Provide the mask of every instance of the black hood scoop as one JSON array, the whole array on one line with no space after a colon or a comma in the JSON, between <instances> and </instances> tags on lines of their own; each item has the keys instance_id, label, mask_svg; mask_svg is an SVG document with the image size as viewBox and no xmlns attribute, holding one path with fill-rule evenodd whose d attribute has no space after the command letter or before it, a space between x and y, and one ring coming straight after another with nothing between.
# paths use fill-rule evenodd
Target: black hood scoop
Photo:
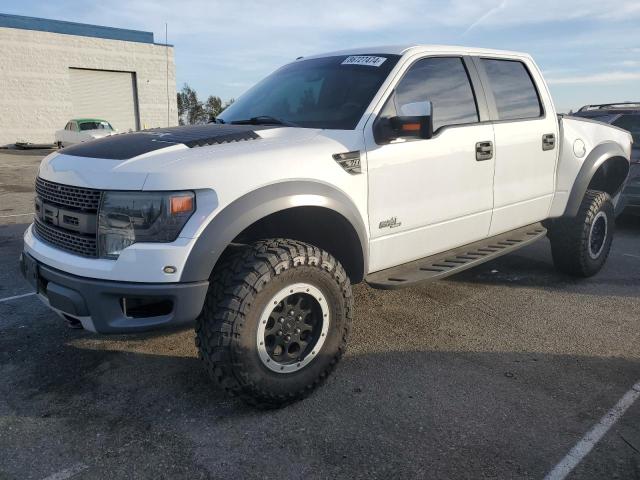
<instances>
[{"instance_id":1,"label":"black hood scoop","mask_svg":"<svg viewBox=\"0 0 640 480\"><path fill-rule=\"evenodd\" d=\"M66 155L94 158L121 160L126 160L146 153L175 145L182 144L190 148L211 145L260 139L256 131L279 127L272 125L235 125L207 124L205 125L185 126L153 129L123 134L119 134L64 148L60 152Z\"/></svg>"}]
</instances>

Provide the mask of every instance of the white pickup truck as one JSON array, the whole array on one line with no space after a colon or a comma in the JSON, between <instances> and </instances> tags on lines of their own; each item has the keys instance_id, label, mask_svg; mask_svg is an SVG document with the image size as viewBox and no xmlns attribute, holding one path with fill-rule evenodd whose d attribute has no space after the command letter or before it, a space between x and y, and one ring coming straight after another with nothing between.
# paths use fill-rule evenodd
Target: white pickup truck
<instances>
[{"instance_id":1,"label":"white pickup truck","mask_svg":"<svg viewBox=\"0 0 640 480\"><path fill-rule=\"evenodd\" d=\"M36 182L36 216L24 235L23 271L46 303L71 323L99 333L122 333L195 323L198 350L212 377L227 391L263 408L281 406L306 396L330 374L345 351L353 313L352 284L364 281L377 288L397 288L450 275L548 236L557 268L570 275L591 276L600 270L610 250L614 225L611 198L619 192L628 174L632 137L621 129L585 119L557 116L547 87L534 61L526 54L449 46L370 47L303 58L281 67L242 96L210 125L159 129L119 135L66 148L43 159Z\"/></svg>"}]
</instances>

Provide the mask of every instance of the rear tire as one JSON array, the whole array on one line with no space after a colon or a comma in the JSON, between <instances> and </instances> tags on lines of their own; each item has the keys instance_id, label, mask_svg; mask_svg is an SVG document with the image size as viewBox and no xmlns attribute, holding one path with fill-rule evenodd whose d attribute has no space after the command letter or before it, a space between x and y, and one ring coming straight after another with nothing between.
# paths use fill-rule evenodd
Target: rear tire
<instances>
[{"instance_id":1,"label":"rear tire","mask_svg":"<svg viewBox=\"0 0 640 480\"><path fill-rule=\"evenodd\" d=\"M211 276L209 289L203 310L197 321L196 334L196 346L210 376L228 393L254 406L265 408L277 408L304 398L322 383L334 369L345 351L351 324L353 308L351 286L345 271L339 262L329 254L314 246L293 240L271 239L232 249L218 263Z\"/></svg>"},{"instance_id":2,"label":"rear tire","mask_svg":"<svg viewBox=\"0 0 640 480\"><path fill-rule=\"evenodd\" d=\"M560 218L553 220L549 226L548 236L550 240L555 267L560 271L574 276L589 277L599 272L605 263L611 248L615 223L614 206L608 193L588 189L581 204L577 215L573 218Z\"/></svg>"}]
</instances>

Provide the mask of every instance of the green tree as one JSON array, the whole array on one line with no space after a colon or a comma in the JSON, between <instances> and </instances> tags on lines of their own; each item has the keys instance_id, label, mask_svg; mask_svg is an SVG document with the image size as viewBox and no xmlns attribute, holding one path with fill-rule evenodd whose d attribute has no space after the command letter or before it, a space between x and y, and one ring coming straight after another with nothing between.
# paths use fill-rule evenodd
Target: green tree
<instances>
[{"instance_id":1,"label":"green tree","mask_svg":"<svg viewBox=\"0 0 640 480\"><path fill-rule=\"evenodd\" d=\"M206 114L202 102L198 100L197 93L186 83L177 95L177 99L179 116L179 122L181 125L190 124L194 124L206 122Z\"/></svg>"},{"instance_id":2,"label":"green tree","mask_svg":"<svg viewBox=\"0 0 640 480\"><path fill-rule=\"evenodd\" d=\"M187 106L186 99L182 91L177 92L177 101L178 115L179 125L184 125L184 119L186 115L187 110Z\"/></svg>"},{"instance_id":3,"label":"green tree","mask_svg":"<svg viewBox=\"0 0 640 480\"><path fill-rule=\"evenodd\" d=\"M223 111L224 107L221 98L217 96L209 96L204 106L205 111L210 122L213 120Z\"/></svg>"},{"instance_id":4,"label":"green tree","mask_svg":"<svg viewBox=\"0 0 640 480\"><path fill-rule=\"evenodd\" d=\"M214 119L223 111L234 102L233 98L223 103L221 97L210 95L204 103L199 100L195 91L188 84L184 84L182 90L177 93L177 100L179 123L181 125L205 123Z\"/></svg>"},{"instance_id":5,"label":"green tree","mask_svg":"<svg viewBox=\"0 0 640 480\"><path fill-rule=\"evenodd\" d=\"M204 106L205 111L209 121L213 121L216 118L229 106L236 100L232 98L224 103L223 103L221 98L217 96L209 96Z\"/></svg>"}]
</instances>

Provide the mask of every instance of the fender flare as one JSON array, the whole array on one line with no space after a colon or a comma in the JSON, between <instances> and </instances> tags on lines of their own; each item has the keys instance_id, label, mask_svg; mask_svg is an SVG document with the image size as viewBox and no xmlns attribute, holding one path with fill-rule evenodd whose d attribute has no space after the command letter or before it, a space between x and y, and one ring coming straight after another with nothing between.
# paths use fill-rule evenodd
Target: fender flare
<instances>
[{"instance_id":1,"label":"fender flare","mask_svg":"<svg viewBox=\"0 0 640 480\"><path fill-rule=\"evenodd\" d=\"M585 159L580 169L572 187L564 214L565 217L575 217L577 213L591 181L601 166L612 159L617 158L622 158L626 160L627 164L627 173L624 178L628 175L629 167L629 161L621 147L617 144L612 142L606 142L598 145L592 149ZM625 181L624 179L611 196L614 197L623 187Z\"/></svg>"},{"instance_id":2,"label":"fender flare","mask_svg":"<svg viewBox=\"0 0 640 480\"><path fill-rule=\"evenodd\" d=\"M364 222L353 201L342 192L330 186L321 183L309 181L290 181L266 186L250 192L235 200L215 215L197 239L185 263L180 280L182 282L188 282L208 280L213 269L221 254L241 232L254 223L271 214L291 208L306 206L315 206L330 209L342 215L353 227L358 237L362 251L365 275L367 271L369 254L367 230Z\"/></svg>"}]
</instances>

